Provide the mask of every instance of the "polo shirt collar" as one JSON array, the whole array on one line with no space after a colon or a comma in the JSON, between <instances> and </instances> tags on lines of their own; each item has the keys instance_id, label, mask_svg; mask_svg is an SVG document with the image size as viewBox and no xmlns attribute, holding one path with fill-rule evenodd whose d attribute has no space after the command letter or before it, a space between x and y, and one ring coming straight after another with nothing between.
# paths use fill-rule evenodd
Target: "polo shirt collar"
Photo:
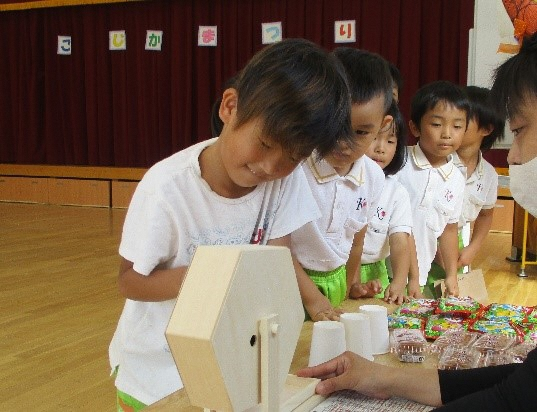
<instances>
[{"instance_id":1,"label":"polo shirt collar","mask_svg":"<svg viewBox=\"0 0 537 412\"><path fill-rule=\"evenodd\" d=\"M421 169L431 169L433 168L418 143L414 146L411 147L411 156L415 165ZM439 167L435 168L444 180L448 180L456 167L453 162L453 156L449 155L445 164Z\"/></svg>"},{"instance_id":2,"label":"polo shirt collar","mask_svg":"<svg viewBox=\"0 0 537 412\"><path fill-rule=\"evenodd\" d=\"M324 159L317 160L318 156L315 152L307 159L307 164L311 171L314 177L318 183L325 183L339 179L345 179L351 182L357 186L362 186L365 182L365 173L362 158L356 160L348 174L344 176L340 176L330 164Z\"/></svg>"}]
</instances>

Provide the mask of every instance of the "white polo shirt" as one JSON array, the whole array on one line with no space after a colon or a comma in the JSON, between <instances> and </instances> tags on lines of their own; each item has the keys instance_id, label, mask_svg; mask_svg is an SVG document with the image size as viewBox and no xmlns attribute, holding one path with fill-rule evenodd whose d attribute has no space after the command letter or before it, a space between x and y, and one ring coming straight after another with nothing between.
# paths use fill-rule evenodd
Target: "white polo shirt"
<instances>
[{"instance_id":1,"label":"white polo shirt","mask_svg":"<svg viewBox=\"0 0 537 412\"><path fill-rule=\"evenodd\" d=\"M408 160L403 169L397 173L400 182L407 190L410 198L413 221L413 234L415 239L419 270L419 281L421 286L425 285L431 265L437 250L437 240L444 230L447 224L458 223L462 209L462 205L464 196L465 178L460 171L454 164L451 156L447 158L447 163L437 168L432 167L419 145L408 147Z\"/></svg>"},{"instance_id":2,"label":"white polo shirt","mask_svg":"<svg viewBox=\"0 0 537 412\"><path fill-rule=\"evenodd\" d=\"M363 156L355 162L349 173L345 176L340 176L329 163L324 160L317 161L315 152L302 166L313 195L321 212L321 217L306 224L291 234L292 250L304 268L320 271L329 271L347 263L355 234L366 226L375 210L375 206L379 199L384 185L384 174L381 168L367 156Z\"/></svg>"},{"instance_id":3,"label":"white polo shirt","mask_svg":"<svg viewBox=\"0 0 537 412\"><path fill-rule=\"evenodd\" d=\"M385 184L381 195L372 217L369 223L365 238L361 262L362 264L373 263L384 259L390 254L389 241L389 236L393 234L402 232L410 234L412 231L412 216L409 196L407 191L398 181L397 176L386 176Z\"/></svg>"},{"instance_id":4,"label":"white polo shirt","mask_svg":"<svg viewBox=\"0 0 537 412\"><path fill-rule=\"evenodd\" d=\"M202 150L217 140L211 139L186 148L151 167L137 186L125 219L119 251L120 255L134 263L134 270L143 275L148 275L156 268L166 269L189 265L198 245L266 244L269 240L285 236L307 222L319 218L319 211L308 187L303 171L299 168L285 178L260 184L251 192L240 198L225 198L214 192L202 177L198 159ZM117 388L146 404L151 404L179 389L183 386L165 337L165 331L177 299L158 302L144 302L127 299L109 349L110 365L113 371L119 365L116 383Z\"/></svg>"},{"instance_id":5,"label":"white polo shirt","mask_svg":"<svg viewBox=\"0 0 537 412\"><path fill-rule=\"evenodd\" d=\"M475 221L481 209L493 209L497 200L498 175L495 169L489 162L485 160L480 151L477 165L471 176L467 177L464 194L464 198L461 216L459 223L459 229L467 223ZM453 162L466 177L467 175L467 169L457 154L453 153Z\"/></svg>"}]
</instances>

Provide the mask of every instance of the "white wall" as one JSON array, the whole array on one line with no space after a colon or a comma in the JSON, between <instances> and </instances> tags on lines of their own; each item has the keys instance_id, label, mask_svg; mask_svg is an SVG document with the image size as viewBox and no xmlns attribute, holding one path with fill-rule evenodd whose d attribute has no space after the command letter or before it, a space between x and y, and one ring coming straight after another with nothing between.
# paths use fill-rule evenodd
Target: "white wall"
<instances>
[{"instance_id":1,"label":"white wall","mask_svg":"<svg viewBox=\"0 0 537 412\"><path fill-rule=\"evenodd\" d=\"M500 43L516 43L513 37L513 25L505 9L501 0L475 0L474 28L470 30L470 38L468 62L468 73L467 84L490 88L492 84L492 77L494 69L500 64L511 56L510 54L500 53L497 52ZM496 148L509 148L512 142L513 135L506 126L505 138L503 142L495 145Z\"/></svg>"}]
</instances>

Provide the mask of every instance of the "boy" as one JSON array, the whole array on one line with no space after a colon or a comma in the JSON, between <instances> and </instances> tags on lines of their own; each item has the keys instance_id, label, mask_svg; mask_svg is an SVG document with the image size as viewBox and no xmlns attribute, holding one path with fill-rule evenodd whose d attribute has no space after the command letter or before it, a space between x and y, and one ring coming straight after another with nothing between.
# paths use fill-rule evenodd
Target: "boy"
<instances>
[{"instance_id":1,"label":"boy","mask_svg":"<svg viewBox=\"0 0 537 412\"><path fill-rule=\"evenodd\" d=\"M459 222L459 254L458 263L459 273L465 267L469 266L483 243L491 227L494 208L497 198L498 176L493 166L483 158L482 152L491 148L497 140L503 137L505 123L496 112L492 105L489 89L475 86L466 86L464 90L469 101L471 113L469 123L460 146L454 154L454 163L461 171L466 178L466 182L462 212ZM443 278L443 263L439 252L428 276L434 280ZM470 222L474 222L472 233L470 237Z\"/></svg>"},{"instance_id":2,"label":"boy","mask_svg":"<svg viewBox=\"0 0 537 412\"><path fill-rule=\"evenodd\" d=\"M417 255L417 268L415 259L411 259L412 279L419 273L419 283L422 288L426 285L430 268L438 247L444 259L446 278L446 293L450 295L458 295L457 269L458 251L458 233L457 226L461 212L465 183L465 178L452 161L452 155L460 145L468 123L469 115L469 104L461 88L447 81L437 81L424 86L417 91L411 102L411 117L409 128L412 134L420 140L416 145L408 148L408 162L398 174L400 183L406 188L410 196L413 221L413 241L410 242L411 256Z\"/></svg>"},{"instance_id":3,"label":"boy","mask_svg":"<svg viewBox=\"0 0 537 412\"><path fill-rule=\"evenodd\" d=\"M119 289L127 299L110 347L110 364L116 375L118 406L138 410L181 388L182 383L165 338L165 330L183 280L197 245L254 243L286 246L290 244L289 233L318 216L319 212L300 168L292 173L296 166L315 149L323 155L331 151L338 141L347 141L351 137L348 116L350 109L349 94L344 73L336 59L309 41L298 39L288 39L265 48L255 55L241 72L232 88L224 90L219 111L223 126L220 136L197 144L179 152L153 166L138 185L126 216L119 252L122 257L119 273Z\"/></svg>"},{"instance_id":4,"label":"boy","mask_svg":"<svg viewBox=\"0 0 537 412\"><path fill-rule=\"evenodd\" d=\"M384 174L381 168L364 154L379 130L392 120L386 114L392 102L392 81L387 62L378 55L357 49L341 47L332 52L344 65L351 92L351 120L354 137L352 143L342 142L337 149L322 158L319 153L312 154L302 166L313 194L321 211L322 217L305 225L291 234L292 251L297 260L295 264L303 301L307 307L312 306L315 311L308 310L309 315L314 321L338 318L338 311L331 310L349 296L355 298L374 295L379 292L379 281L363 285L360 281L360 261L367 224L374 211L374 204L380 196L384 182Z\"/></svg>"}]
</instances>

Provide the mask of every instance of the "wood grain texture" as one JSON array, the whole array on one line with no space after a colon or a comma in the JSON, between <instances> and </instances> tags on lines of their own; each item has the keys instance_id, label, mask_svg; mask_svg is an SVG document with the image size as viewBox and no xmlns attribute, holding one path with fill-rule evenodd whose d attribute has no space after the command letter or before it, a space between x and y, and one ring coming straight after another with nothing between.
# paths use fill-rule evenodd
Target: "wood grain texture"
<instances>
[{"instance_id":1,"label":"wood grain texture","mask_svg":"<svg viewBox=\"0 0 537 412\"><path fill-rule=\"evenodd\" d=\"M108 346L124 302L117 289L118 246L126 210L32 204L0 203L0 382L0 410L63 411L115 411L115 390L108 366ZM519 264L506 262L511 250L511 233L490 233L473 266L483 270L491 302L537 305L537 267L527 267L528 278L522 279L517 276Z\"/></svg>"}]
</instances>

